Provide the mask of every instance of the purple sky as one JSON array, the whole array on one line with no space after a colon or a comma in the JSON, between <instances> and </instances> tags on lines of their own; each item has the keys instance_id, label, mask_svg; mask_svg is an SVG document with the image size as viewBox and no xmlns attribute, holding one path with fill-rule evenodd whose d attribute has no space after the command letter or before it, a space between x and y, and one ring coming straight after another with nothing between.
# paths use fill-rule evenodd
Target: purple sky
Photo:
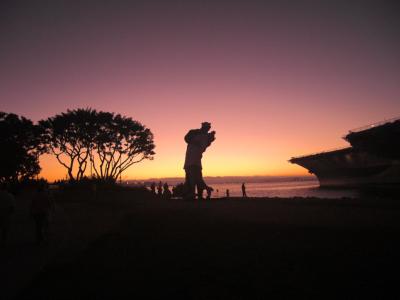
<instances>
[{"instance_id":1,"label":"purple sky","mask_svg":"<svg viewBox=\"0 0 400 300\"><path fill-rule=\"evenodd\" d=\"M0 5L0 110L20 114L37 121L70 108L89 107L121 113L143 122L156 134L157 160L140 165L129 177L182 175L181 165L185 148L182 137L187 130L206 120L212 122L217 132L217 142L207 154L206 175L252 175L302 173L303 169L288 164L287 159L294 155L345 145L340 137L351 128L400 115L400 6L394 1L267 1L260 2L205 1L53 1L2 1ZM49 161L44 162L44 175L54 174L55 165Z\"/></svg>"}]
</instances>

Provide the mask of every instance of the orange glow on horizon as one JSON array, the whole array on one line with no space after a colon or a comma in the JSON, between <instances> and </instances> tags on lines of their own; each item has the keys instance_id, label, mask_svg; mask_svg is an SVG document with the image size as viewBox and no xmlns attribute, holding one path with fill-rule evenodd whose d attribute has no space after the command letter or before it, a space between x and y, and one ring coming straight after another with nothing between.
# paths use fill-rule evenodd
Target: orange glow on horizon
<instances>
[{"instance_id":1,"label":"orange glow on horizon","mask_svg":"<svg viewBox=\"0 0 400 300\"><path fill-rule=\"evenodd\" d=\"M227 166L223 164L211 164L215 159L203 159L203 175L206 176L304 176L309 175L308 171L296 165L285 163L286 166L282 168L281 164L275 163L270 163L267 167L257 166L256 162L245 161L235 166L233 165ZM123 180L145 179L152 178L185 177L185 171L174 163L162 162L156 160L143 162L139 165L134 165L121 175ZM39 176L51 181L62 179L66 179L67 173L65 168L58 164L54 157L45 154L40 161L42 170ZM90 172L85 173L90 177Z\"/></svg>"},{"instance_id":2,"label":"orange glow on horizon","mask_svg":"<svg viewBox=\"0 0 400 300\"><path fill-rule=\"evenodd\" d=\"M340 138L339 134L328 136L320 132L303 130L301 135L288 124L284 127L280 126L280 131L269 131L261 126L256 127L252 124L239 126L215 121L212 126L217 132L217 139L207 150L203 156L203 176L304 176L309 175L308 170L288 162L291 157L347 145ZM171 123L169 128L154 125L150 127L155 134L156 154L153 161L147 160L133 166L123 173L122 180L174 177L185 177L183 167L186 145L183 139L184 134L191 128L196 128L196 123L183 129L177 128L177 124ZM54 157L50 155L42 155L41 160L42 171L39 175L51 181L66 178L66 169L60 166ZM89 168L86 174L90 176Z\"/></svg>"}]
</instances>

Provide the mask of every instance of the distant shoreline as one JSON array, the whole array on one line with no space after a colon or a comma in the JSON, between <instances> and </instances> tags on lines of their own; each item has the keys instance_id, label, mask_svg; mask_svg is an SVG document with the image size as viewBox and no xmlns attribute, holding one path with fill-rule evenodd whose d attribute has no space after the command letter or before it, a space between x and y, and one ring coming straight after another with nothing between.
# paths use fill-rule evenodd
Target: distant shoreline
<instances>
[{"instance_id":1,"label":"distant shoreline","mask_svg":"<svg viewBox=\"0 0 400 300\"><path fill-rule=\"evenodd\" d=\"M278 182L289 181L315 181L319 180L314 176L312 175L300 176L260 176L205 176L204 179L206 182L213 183L240 183L244 182L249 183ZM156 182L160 181L165 182L182 182L186 179L183 177L164 177L158 178L154 178L142 179L133 179L123 180L123 182L134 183L141 183Z\"/></svg>"}]
</instances>

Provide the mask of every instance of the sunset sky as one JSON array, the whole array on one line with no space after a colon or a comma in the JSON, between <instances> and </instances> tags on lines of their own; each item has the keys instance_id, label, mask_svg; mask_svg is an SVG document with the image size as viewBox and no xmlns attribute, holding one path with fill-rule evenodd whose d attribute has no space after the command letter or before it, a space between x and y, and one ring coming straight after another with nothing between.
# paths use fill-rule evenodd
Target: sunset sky
<instances>
[{"instance_id":1,"label":"sunset sky","mask_svg":"<svg viewBox=\"0 0 400 300\"><path fill-rule=\"evenodd\" d=\"M293 156L345 146L346 142L341 137L350 129L400 115L400 6L393 1L202 1L0 1L0 111L16 113L36 121L70 109L87 107L119 113L134 118L149 127L155 135L156 159L135 166L123 175L125 179L184 176L183 163L186 146L183 137L189 129L199 127L202 121L209 121L217 133L215 142L206 152L203 160L204 174L210 176L239 175L307 175L306 169L286 162ZM51 180L65 177L65 171L50 155L41 158L42 176Z\"/></svg>"}]
</instances>

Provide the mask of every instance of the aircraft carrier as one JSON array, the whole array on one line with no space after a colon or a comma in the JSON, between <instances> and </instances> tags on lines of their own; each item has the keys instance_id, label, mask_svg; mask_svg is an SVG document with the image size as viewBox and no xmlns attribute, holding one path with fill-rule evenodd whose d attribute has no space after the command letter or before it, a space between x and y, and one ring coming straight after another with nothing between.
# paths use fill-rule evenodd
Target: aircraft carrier
<instances>
[{"instance_id":1,"label":"aircraft carrier","mask_svg":"<svg viewBox=\"0 0 400 300\"><path fill-rule=\"evenodd\" d=\"M311 174L315 174L319 180L321 187L382 188L400 188L400 117L351 130L343 138L350 143L350 147L303 156L290 158L289 162L297 164L307 169Z\"/></svg>"}]
</instances>

